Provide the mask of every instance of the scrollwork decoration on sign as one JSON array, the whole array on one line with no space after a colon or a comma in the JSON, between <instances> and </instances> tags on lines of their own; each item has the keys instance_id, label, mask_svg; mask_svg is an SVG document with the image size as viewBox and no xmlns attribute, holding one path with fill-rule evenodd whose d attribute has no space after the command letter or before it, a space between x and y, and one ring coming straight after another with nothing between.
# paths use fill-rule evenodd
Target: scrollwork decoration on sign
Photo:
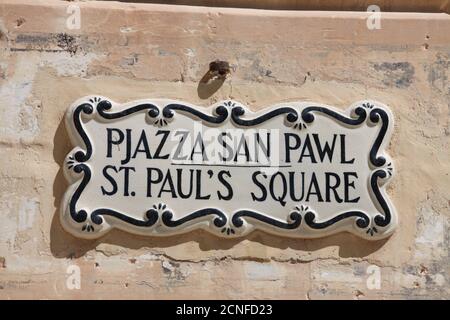
<instances>
[{"instance_id":1,"label":"scrollwork decoration on sign","mask_svg":"<svg viewBox=\"0 0 450 320\"><path fill-rule=\"evenodd\" d=\"M205 112L199 108L176 101L143 101L120 106L106 98L97 96L81 99L68 111L66 119L72 141L76 147L67 155L64 170L66 176L71 183L64 197L61 213L63 225L68 231L86 238L95 238L114 227L141 234L156 235L176 234L197 228L203 228L221 236L230 237L242 236L255 229L260 229L273 233L295 237L313 238L341 231L350 231L368 239L383 238L391 233L396 223L395 213L382 188L393 177L393 163L383 151L389 133L392 127L392 116L386 107L371 101L360 102L351 107L348 115L326 106L286 104L247 116L245 107L234 101L226 101L213 108L211 113ZM137 115L144 113L149 125L170 128L175 117L186 117L210 126L219 127L225 123L229 126L243 129L256 127L281 116L286 130L307 130L320 117L324 117L349 130L370 126L379 128L369 152L367 160L372 171L369 176L368 186L370 195L378 212L366 212L362 210L347 210L325 218L308 203L298 203L287 213L285 220L262 211L244 208L228 212L216 206L204 207L188 212L174 212L169 204L156 199L149 199L147 208L141 215L105 207L94 208L94 203L82 204L79 200L92 178L92 165L90 161L94 155L96 147L85 125L90 121L109 123Z\"/></svg>"}]
</instances>

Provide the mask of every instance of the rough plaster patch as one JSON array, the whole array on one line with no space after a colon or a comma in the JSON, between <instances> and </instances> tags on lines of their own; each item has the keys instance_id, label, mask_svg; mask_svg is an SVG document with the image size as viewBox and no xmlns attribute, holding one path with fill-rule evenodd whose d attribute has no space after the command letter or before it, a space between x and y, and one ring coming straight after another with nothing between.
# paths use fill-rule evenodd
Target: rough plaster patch
<instances>
[{"instance_id":1,"label":"rough plaster patch","mask_svg":"<svg viewBox=\"0 0 450 320\"><path fill-rule=\"evenodd\" d=\"M0 106L4 106L0 109L0 137L15 142L22 140L31 141L36 138L40 131L40 117L41 115L40 102L28 103L32 93L35 76L40 67L50 67L55 69L58 76L85 76L88 65L99 56L92 53L72 55L68 52L56 53L35 53L19 54L15 65L9 64L9 68L14 68L12 76L6 79L6 83L0 87Z\"/></svg>"},{"instance_id":2,"label":"rough plaster patch","mask_svg":"<svg viewBox=\"0 0 450 320\"><path fill-rule=\"evenodd\" d=\"M444 286L446 283L446 279L444 275L440 274L435 274L437 275L432 275L431 278L436 285L440 286Z\"/></svg>"},{"instance_id":3,"label":"rough plaster patch","mask_svg":"<svg viewBox=\"0 0 450 320\"><path fill-rule=\"evenodd\" d=\"M0 77L1 79L5 79L6 77L6 73L8 64L5 62L0 62Z\"/></svg>"},{"instance_id":4,"label":"rough plaster patch","mask_svg":"<svg viewBox=\"0 0 450 320\"><path fill-rule=\"evenodd\" d=\"M33 198L29 199L21 196L21 200L19 206L18 227L18 231L23 231L32 228L34 220L36 215L39 211L39 203L37 198Z\"/></svg>"},{"instance_id":5,"label":"rough plaster patch","mask_svg":"<svg viewBox=\"0 0 450 320\"><path fill-rule=\"evenodd\" d=\"M274 281L279 280L283 277L283 273L274 264L268 263L261 263L250 261L246 262L244 266L246 274L249 280L264 281Z\"/></svg>"},{"instance_id":6,"label":"rough plaster patch","mask_svg":"<svg viewBox=\"0 0 450 320\"><path fill-rule=\"evenodd\" d=\"M183 281L191 274L192 270L192 269L189 263L184 263L172 262L165 260L164 259L161 263L162 271L166 274L168 279L170 280Z\"/></svg>"},{"instance_id":7,"label":"rough plaster patch","mask_svg":"<svg viewBox=\"0 0 450 320\"><path fill-rule=\"evenodd\" d=\"M425 273L417 272L417 268L410 266L414 270L402 269L386 268L382 274L383 287L400 289L399 293L402 295L413 296L427 295L427 291L449 291L446 287L446 277L441 273L430 274L426 272Z\"/></svg>"},{"instance_id":8,"label":"rough plaster patch","mask_svg":"<svg viewBox=\"0 0 450 320\"><path fill-rule=\"evenodd\" d=\"M123 248L105 243L101 243L95 248L95 252L97 252L102 253L104 256L108 257L116 255L125 254L126 252L127 251Z\"/></svg>"},{"instance_id":9,"label":"rough plaster patch","mask_svg":"<svg viewBox=\"0 0 450 320\"><path fill-rule=\"evenodd\" d=\"M11 251L11 248L13 248L17 231L17 220L13 213L15 208L13 194L4 192L0 196L0 216L2 219L2 223L0 223L0 252L5 253Z\"/></svg>"},{"instance_id":10,"label":"rough plaster patch","mask_svg":"<svg viewBox=\"0 0 450 320\"><path fill-rule=\"evenodd\" d=\"M56 267L60 268L65 271L64 267L67 263L63 260L59 261L49 260L48 257L33 256L29 254L24 255L22 251L22 253L15 254L8 257L8 272L22 273L27 274L49 274L53 273Z\"/></svg>"},{"instance_id":11,"label":"rough plaster patch","mask_svg":"<svg viewBox=\"0 0 450 320\"><path fill-rule=\"evenodd\" d=\"M189 57L191 58L196 56L196 54L195 49L191 48L185 48L184 50L184 54Z\"/></svg>"},{"instance_id":12,"label":"rough plaster patch","mask_svg":"<svg viewBox=\"0 0 450 320\"><path fill-rule=\"evenodd\" d=\"M436 61L425 67L425 71L428 71L428 80L432 86L442 92L442 93L450 95L450 83L448 80L448 75L450 64L450 60L448 56L441 54L437 54Z\"/></svg>"},{"instance_id":13,"label":"rough plaster patch","mask_svg":"<svg viewBox=\"0 0 450 320\"><path fill-rule=\"evenodd\" d=\"M103 255L96 255L94 258L89 257L89 260L96 260L91 263L92 267L92 271L108 272L115 273L119 273L124 272L129 273L133 272L136 268L133 264L129 263L128 258L121 256L111 256L107 257Z\"/></svg>"},{"instance_id":14,"label":"rough plaster patch","mask_svg":"<svg viewBox=\"0 0 450 320\"><path fill-rule=\"evenodd\" d=\"M445 245L445 235L447 228L448 218L434 211L430 204L428 202L418 210L417 221L417 232L415 241L416 247L414 254L414 258L418 260L424 260L428 259L433 260L438 260L447 255L448 249Z\"/></svg>"},{"instance_id":15,"label":"rough plaster patch","mask_svg":"<svg viewBox=\"0 0 450 320\"><path fill-rule=\"evenodd\" d=\"M14 193L10 193L4 192L0 198L0 215L2 218L2 222L0 225L0 253L5 252L12 252L19 247L19 249L25 251L29 249L25 247L21 247L23 241L32 240L31 248L35 251L37 239L26 231L32 228L35 223L36 217L40 212L38 198L30 198L23 196L18 196Z\"/></svg>"},{"instance_id":16,"label":"rough plaster patch","mask_svg":"<svg viewBox=\"0 0 450 320\"><path fill-rule=\"evenodd\" d=\"M154 254L149 253L145 253L145 254L140 255L137 257L137 261L153 261L158 260L158 256Z\"/></svg>"},{"instance_id":17,"label":"rough plaster patch","mask_svg":"<svg viewBox=\"0 0 450 320\"><path fill-rule=\"evenodd\" d=\"M26 138L31 139L35 137L39 131L37 120L29 106L24 106L25 101L30 95L32 89L34 77L36 72L36 62L31 59L18 59L15 68L13 76L0 88L0 106L4 106L0 110L0 137L6 137L13 140L18 140L21 138Z\"/></svg>"},{"instance_id":18,"label":"rough plaster patch","mask_svg":"<svg viewBox=\"0 0 450 320\"><path fill-rule=\"evenodd\" d=\"M419 213L417 237L416 238L416 244L426 244L432 246L440 246L444 241L444 226L445 218L436 213L431 207L427 206L420 209Z\"/></svg>"},{"instance_id":19,"label":"rough plaster patch","mask_svg":"<svg viewBox=\"0 0 450 320\"><path fill-rule=\"evenodd\" d=\"M0 41L7 41L5 42L9 43L9 32L6 28L4 24L3 19L0 19Z\"/></svg>"},{"instance_id":20,"label":"rough plaster patch","mask_svg":"<svg viewBox=\"0 0 450 320\"><path fill-rule=\"evenodd\" d=\"M406 88L410 86L413 81L415 71L414 67L411 63L407 62L397 62L393 63L387 62L382 63L373 65L375 70L383 73L384 75L383 83L387 86L394 86L398 88Z\"/></svg>"},{"instance_id":21,"label":"rough plaster patch","mask_svg":"<svg viewBox=\"0 0 450 320\"><path fill-rule=\"evenodd\" d=\"M176 270L174 269L176 269L174 265L168 261L162 261L162 267L164 271L170 273L174 271Z\"/></svg>"},{"instance_id":22,"label":"rough plaster patch","mask_svg":"<svg viewBox=\"0 0 450 320\"><path fill-rule=\"evenodd\" d=\"M125 67L132 66L138 63L139 57L139 55L135 53L134 53L132 54L131 54L122 58L120 61L120 66Z\"/></svg>"},{"instance_id":23,"label":"rough plaster patch","mask_svg":"<svg viewBox=\"0 0 450 320\"><path fill-rule=\"evenodd\" d=\"M120 32L125 33L135 32L138 30L136 30L132 27L126 27L124 26L119 28Z\"/></svg>"},{"instance_id":24,"label":"rough plaster patch","mask_svg":"<svg viewBox=\"0 0 450 320\"><path fill-rule=\"evenodd\" d=\"M101 58L103 56L95 53L83 53L72 55L68 52L62 52L60 53L42 53L41 61L40 65L50 67L55 69L58 76L75 76L82 77L86 76L88 67L92 62Z\"/></svg>"},{"instance_id":25,"label":"rough plaster patch","mask_svg":"<svg viewBox=\"0 0 450 320\"><path fill-rule=\"evenodd\" d=\"M362 283L365 279L367 277L366 273L361 270L366 269L361 264L347 265L338 264L334 265L319 263L311 272L313 280L317 282L334 282L357 283Z\"/></svg>"}]
</instances>

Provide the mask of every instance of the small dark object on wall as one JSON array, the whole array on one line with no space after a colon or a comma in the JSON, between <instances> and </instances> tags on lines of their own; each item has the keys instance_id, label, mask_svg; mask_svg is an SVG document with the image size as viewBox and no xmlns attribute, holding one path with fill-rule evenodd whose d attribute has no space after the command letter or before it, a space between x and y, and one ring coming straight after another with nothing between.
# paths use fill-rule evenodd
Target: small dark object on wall
<instances>
[{"instance_id":1,"label":"small dark object on wall","mask_svg":"<svg viewBox=\"0 0 450 320\"><path fill-rule=\"evenodd\" d=\"M226 61L215 60L209 64L209 69L210 77L213 78L218 78L225 79L230 72L231 72L231 68L229 63Z\"/></svg>"},{"instance_id":2,"label":"small dark object on wall","mask_svg":"<svg viewBox=\"0 0 450 320\"><path fill-rule=\"evenodd\" d=\"M218 90L222 86L226 79L228 74L235 70L235 67L230 65L227 61L215 60L209 64L209 70L204 74L199 83L197 91L200 98L204 99L208 98Z\"/></svg>"}]
</instances>

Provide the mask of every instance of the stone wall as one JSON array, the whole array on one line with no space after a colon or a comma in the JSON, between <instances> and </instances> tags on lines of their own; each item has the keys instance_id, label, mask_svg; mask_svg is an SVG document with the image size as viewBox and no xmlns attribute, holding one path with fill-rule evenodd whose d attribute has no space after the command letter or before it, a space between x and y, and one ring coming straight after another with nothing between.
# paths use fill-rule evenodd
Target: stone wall
<instances>
[{"instance_id":1,"label":"stone wall","mask_svg":"<svg viewBox=\"0 0 450 320\"><path fill-rule=\"evenodd\" d=\"M148 298L281 298L294 299L349 298L450 298L448 257L450 204L449 121L450 95L450 17L444 13L382 13L381 29L369 30L366 23L369 13L342 12L269 11L248 9L230 9L109 2L72 2L45 0L0 0L0 298ZM99 94L120 102L143 98L174 98L205 106L224 99L235 99L255 110L278 102L299 100L317 102L344 108L359 100L369 98L388 104L394 113L396 122L394 135L388 150L396 163L397 175L387 190L400 216L398 230L388 240L372 242L347 234L312 240L287 239L256 232L243 239L223 240L202 231L166 238L138 237L116 230L97 241L80 240L64 232L59 221L59 206L66 184L61 167L65 156L71 148L63 121L66 108L77 99L88 94ZM227 60L235 66L235 71L216 92L203 92L198 83L214 59ZM70 290L66 284L72 265L80 266L81 289ZM81 8L81 29L69 29L66 22L73 12L71 5ZM381 283L379 288L368 285L378 269Z\"/></svg>"}]
</instances>

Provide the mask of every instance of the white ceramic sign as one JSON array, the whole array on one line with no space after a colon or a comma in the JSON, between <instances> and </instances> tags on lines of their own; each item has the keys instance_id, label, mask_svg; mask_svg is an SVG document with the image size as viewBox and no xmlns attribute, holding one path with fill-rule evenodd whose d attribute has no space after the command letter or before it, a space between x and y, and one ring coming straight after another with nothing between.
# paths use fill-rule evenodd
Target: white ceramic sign
<instances>
[{"instance_id":1,"label":"white ceramic sign","mask_svg":"<svg viewBox=\"0 0 450 320\"><path fill-rule=\"evenodd\" d=\"M218 236L229 238L243 236L256 229L283 236L306 238L315 238L343 231L347 231L368 239L381 239L392 233L397 222L396 213L386 194L385 188L393 174L393 163L385 151L393 126L393 116L387 107L377 102L367 101L356 103L346 111L307 102L282 103L257 112L252 112L238 102L224 101L206 109L185 102L162 99L143 100L120 104L103 97L92 96L79 99L67 112L66 123L74 148L65 159L64 172L69 182L62 204L61 217L64 228L77 237L96 238L115 228L142 235L167 236L202 228Z\"/></svg>"}]
</instances>

